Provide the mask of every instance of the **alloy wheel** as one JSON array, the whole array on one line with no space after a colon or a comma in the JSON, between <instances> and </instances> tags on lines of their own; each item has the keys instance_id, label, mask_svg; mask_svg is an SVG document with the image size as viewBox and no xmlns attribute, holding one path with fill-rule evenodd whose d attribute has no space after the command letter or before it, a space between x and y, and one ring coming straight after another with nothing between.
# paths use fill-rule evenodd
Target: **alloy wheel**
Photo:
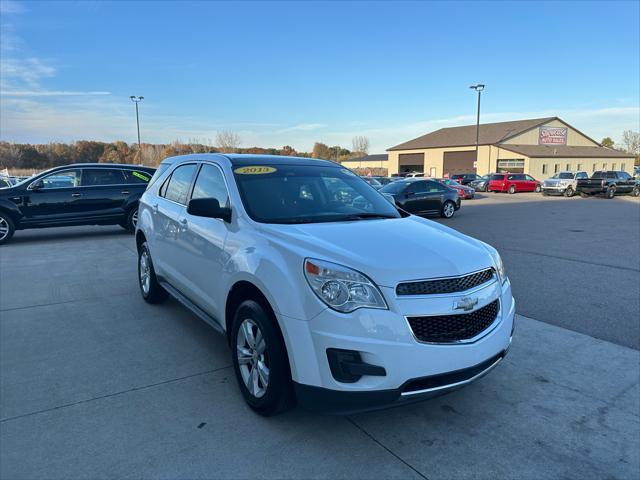
<instances>
[{"instance_id":1,"label":"alloy wheel","mask_svg":"<svg viewBox=\"0 0 640 480\"><path fill-rule=\"evenodd\" d=\"M443 211L446 218L449 218L454 215L455 209L454 205L450 202L446 202L443 208Z\"/></svg>"},{"instance_id":2,"label":"alloy wheel","mask_svg":"<svg viewBox=\"0 0 640 480\"><path fill-rule=\"evenodd\" d=\"M248 318L241 323L237 336L236 351L239 369L244 383L249 392L256 398L260 398L265 395L269 382L269 363L266 348L266 341L259 327L255 321Z\"/></svg>"},{"instance_id":3,"label":"alloy wheel","mask_svg":"<svg viewBox=\"0 0 640 480\"><path fill-rule=\"evenodd\" d=\"M0 217L0 241L4 240L8 235L10 230L8 222L4 219L5 218Z\"/></svg>"},{"instance_id":4,"label":"alloy wheel","mask_svg":"<svg viewBox=\"0 0 640 480\"><path fill-rule=\"evenodd\" d=\"M133 214L131 219L132 225L134 229L137 227L138 219L138 210L136 209Z\"/></svg>"},{"instance_id":5,"label":"alloy wheel","mask_svg":"<svg viewBox=\"0 0 640 480\"><path fill-rule=\"evenodd\" d=\"M150 290L151 282L151 264L149 254L145 248L140 255L139 264L139 268L140 284L142 288L143 292L145 296L149 294Z\"/></svg>"}]
</instances>

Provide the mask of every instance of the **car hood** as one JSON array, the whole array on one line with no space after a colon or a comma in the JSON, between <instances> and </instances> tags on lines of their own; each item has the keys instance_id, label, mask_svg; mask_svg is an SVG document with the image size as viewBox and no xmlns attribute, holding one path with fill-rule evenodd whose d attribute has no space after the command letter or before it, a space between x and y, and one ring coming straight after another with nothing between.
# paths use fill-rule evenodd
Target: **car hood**
<instances>
[{"instance_id":1,"label":"car hood","mask_svg":"<svg viewBox=\"0 0 640 480\"><path fill-rule=\"evenodd\" d=\"M310 257L341 264L364 273L380 286L393 287L401 281L460 275L486 268L493 265L492 257L483 243L435 222L414 216L404 218L365 220L350 222L340 222L294 225L282 225L264 224L262 230L269 240L280 248L293 250L303 258Z\"/></svg>"}]
</instances>

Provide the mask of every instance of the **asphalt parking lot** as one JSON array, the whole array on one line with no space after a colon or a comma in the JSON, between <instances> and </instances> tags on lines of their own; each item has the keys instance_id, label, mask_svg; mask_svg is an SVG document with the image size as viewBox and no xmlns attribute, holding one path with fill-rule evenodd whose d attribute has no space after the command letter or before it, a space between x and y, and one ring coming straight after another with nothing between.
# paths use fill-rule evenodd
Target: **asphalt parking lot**
<instances>
[{"instance_id":1,"label":"asphalt parking lot","mask_svg":"<svg viewBox=\"0 0 640 480\"><path fill-rule=\"evenodd\" d=\"M460 391L419 404L347 417L322 417L299 409L267 420L254 414L245 406L233 376L229 351L223 338L173 300L157 307L143 303L137 289L134 239L118 227L94 227L18 232L11 244L0 247L0 475L1 479L133 478L460 478L479 479L604 478L637 479L640 475L640 367L638 303L640 284L640 203L633 199L564 199L525 194L511 196L492 194L465 203L449 225L493 244L502 253L518 304L516 335L509 356L490 375Z\"/></svg>"}]
</instances>

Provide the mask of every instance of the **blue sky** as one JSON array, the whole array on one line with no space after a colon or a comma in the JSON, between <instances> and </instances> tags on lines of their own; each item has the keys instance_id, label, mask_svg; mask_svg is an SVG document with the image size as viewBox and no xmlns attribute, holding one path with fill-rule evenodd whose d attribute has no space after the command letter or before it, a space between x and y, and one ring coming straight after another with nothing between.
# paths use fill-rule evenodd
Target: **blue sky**
<instances>
[{"instance_id":1,"label":"blue sky","mask_svg":"<svg viewBox=\"0 0 640 480\"><path fill-rule=\"evenodd\" d=\"M618 140L625 129L640 130L640 2L254 2L100 2L0 1L2 30L0 136L2 140L40 142L86 139L135 141L135 115L128 95L142 95L141 128L143 141L167 143L177 139L213 142L217 131L230 130L240 135L243 146L289 146L308 151L315 140L349 147L354 135L368 136L374 153L440 127L475 123L475 97L468 85L479 82L488 85L483 95L482 120L487 122L558 115L597 140L608 135Z\"/></svg>"}]
</instances>

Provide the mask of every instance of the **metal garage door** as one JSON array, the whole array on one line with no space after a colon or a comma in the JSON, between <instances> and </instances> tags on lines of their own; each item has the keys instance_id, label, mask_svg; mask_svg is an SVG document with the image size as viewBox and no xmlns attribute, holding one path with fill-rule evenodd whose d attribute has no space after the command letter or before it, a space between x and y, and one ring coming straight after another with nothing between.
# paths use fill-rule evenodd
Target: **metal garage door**
<instances>
[{"instance_id":1,"label":"metal garage door","mask_svg":"<svg viewBox=\"0 0 640 480\"><path fill-rule=\"evenodd\" d=\"M399 172L424 172L424 153L414 153L410 154L399 154Z\"/></svg>"},{"instance_id":2,"label":"metal garage door","mask_svg":"<svg viewBox=\"0 0 640 480\"><path fill-rule=\"evenodd\" d=\"M443 172L450 175L468 173L475 173L477 169L473 166L476 159L475 149L471 151L462 151L444 152L444 159Z\"/></svg>"}]
</instances>

